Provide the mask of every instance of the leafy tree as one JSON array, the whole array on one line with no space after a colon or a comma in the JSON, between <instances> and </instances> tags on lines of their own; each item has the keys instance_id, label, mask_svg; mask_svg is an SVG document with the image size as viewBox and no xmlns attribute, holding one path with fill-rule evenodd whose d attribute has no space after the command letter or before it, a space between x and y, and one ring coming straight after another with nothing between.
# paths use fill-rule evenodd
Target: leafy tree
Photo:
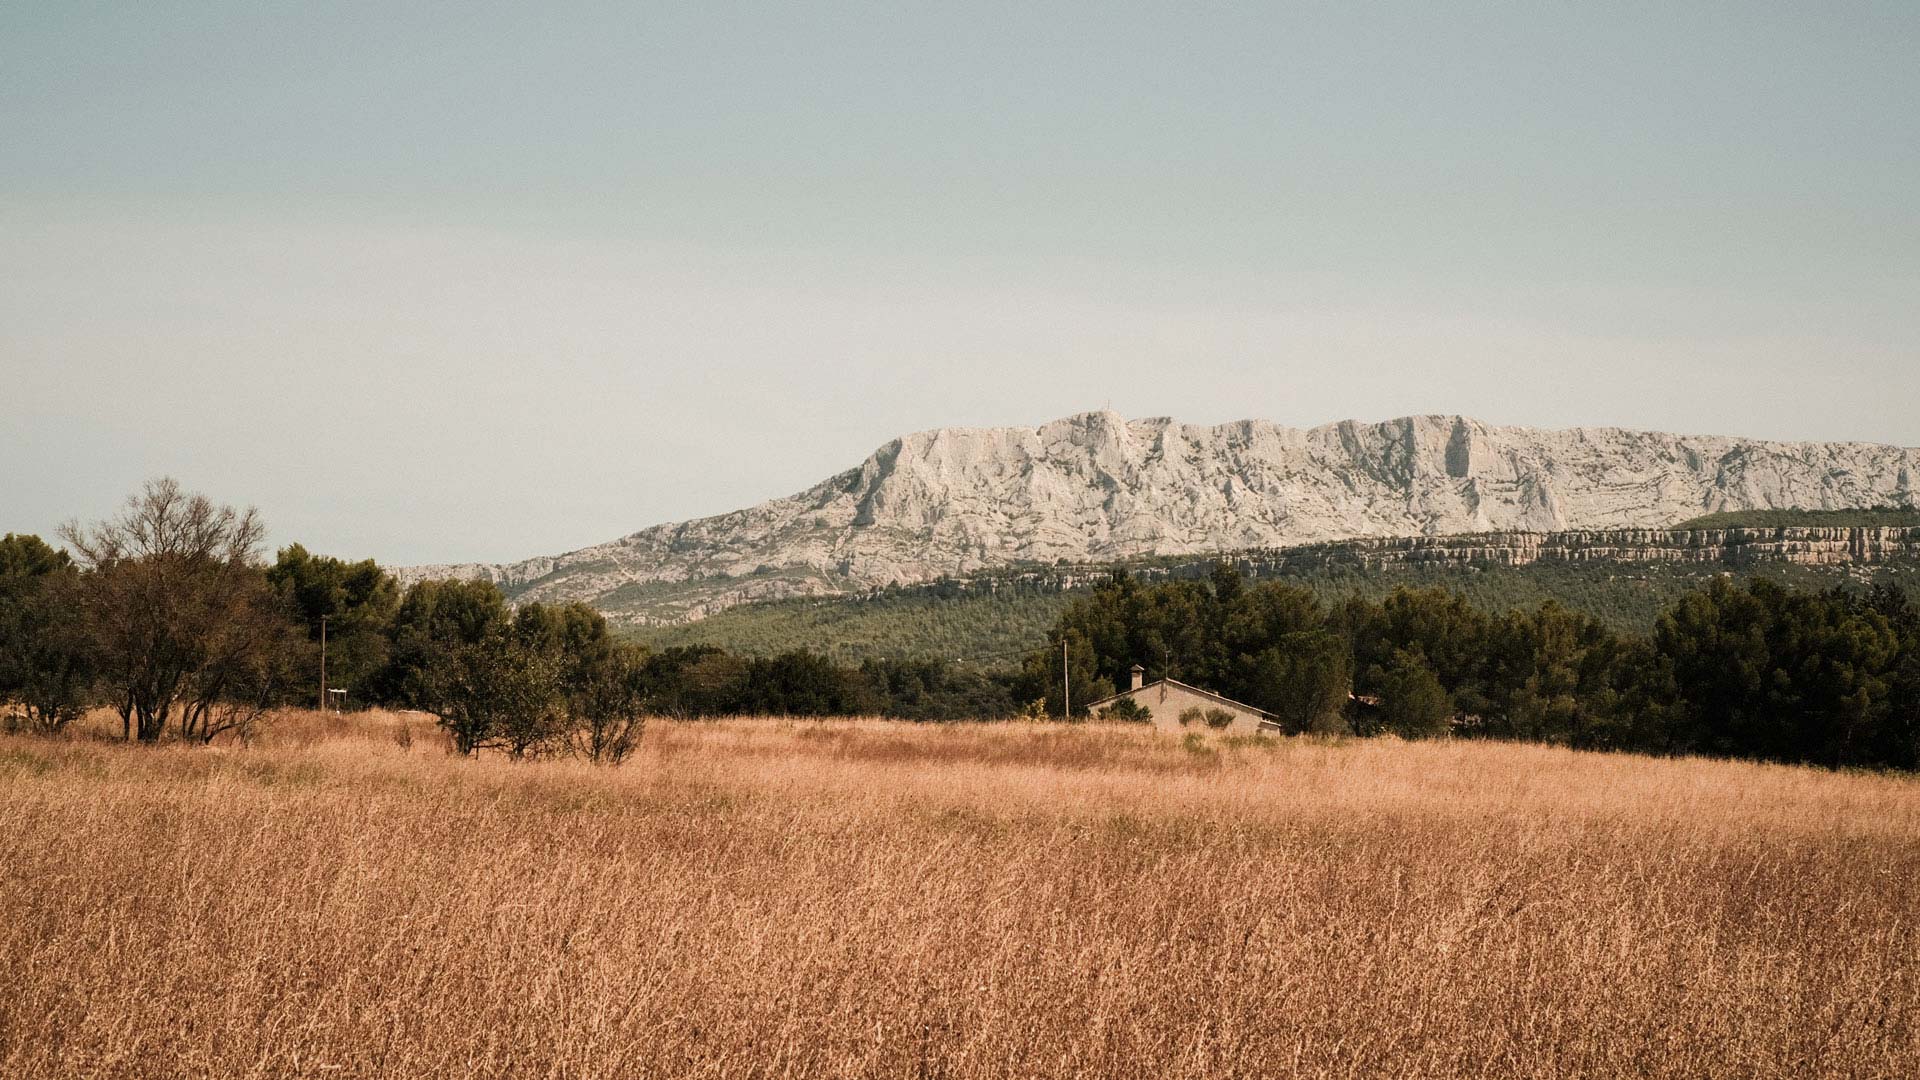
<instances>
[{"instance_id":1,"label":"leafy tree","mask_svg":"<svg viewBox=\"0 0 1920 1080\"><path fill-rule=\"evenodd\" d=\"M645 727L648 697L644 648L618 644L596 663L563 677L569 718L567 736L572 752L597 764L618 765L636 749Z\"/></svg>"},{"instance_id":2,"label":"leafy tree","mask_svg":"<svg viewBox=\"0 0 1920 1080\"><path fill-rule=\"evenodd\" d=\"M1175 581L1133 591L1130 606L1119 611L1124 618L1125 644L1120 652L1097 652L1094 673L1110 687L1128 683L1131 668L1137 662L1148 668L1150 678L1174 678L1204 684L1217 683L1226 665L1217 628L1221 606L1212 587L1199 581Z\"/></svg>"},{"instance_id":3,"label":"leafy tree","mask_svg":"<svg viewBox=\"0 0 1920 1080\"><path fill-rule=\"evenodd\" d=\"M1069 626L1055 636L1049 644L1028 657L1022 673L1023 688L1026 693L1045 702L1047 716L1064 717L1069 686L1063 686L1063 662L1061 642L1063 637L1067 644L1064 675L1069 679L1073 716L1085 716L1087 704L1112 695L1115 691L1115 679L1101 673L1108 662L1097 649L1086 630Z\"/></svg>"},{"instance_id":4,"label":"leafy tree","mask_svg":"<svg viewBox=\"0 0 1920 1080\"><path fill-rule=\"evenodd\" d=\"M1310 591L1279 581L1265 581L1244 589L1223 605L1222 631L1228 651L1239 653L1254 651L1287 635L1325 628L1327 614L1322 604Z\"/></svg>"},{"instance_id":5,"label":"leafy tree","mask_svg":"<svg viewBox=\"0 0 1920 1080\"><path fill-rule=\"evenodd\" d=\"M1586 746L1602 745L1621 696L1625 642L1598 622L1550 601L1531 611L1513 611L1492 621L1488 631L1486 660L1482 675L1485 712L1473 718L1472 733Z\"/></svg>"},{"instance_id":6,"label":"leafy tree","mask_svg":"<svg viewBox=\"0 0 1920 1080\"><path fill-rule=\"evenodd\" d=\"M1008 677L997 677L960 663L931 660L868 659L860 669L866 684L879 699L879 709L887 716L903 719L940 721L1008 718L1018 711Z\"/></svg>"},{"instance_id":7,"label":"leafy tree","mask_svg":"<svg viewBox=\"0 0 1920 1080\"><path fill-rule=\"evenodd\" d=\"M1863 759L1904 769L1920 768L1920 610L1902 587L1889 585L1873 588L1864 599L1863 606L1884 619L1898 641L1898 654L1889 667L1885 714L1869 745L1862 750Z\"/></svg>"},{"instance_id":8,"label":"leafy tree","mask_svg":"<svg viewBox=\"0 0 1920 1080\"><path fill-rule=\"evenodd\" d=\"M1868 763L1875 747L1884 745L1904 655L1900 636L1888 616L1846 593L1796 593L1762 578L1743 588L1721 579L1687 597L1659 621L1653 642L1658 657L1671 671L1679 698L1677 748L1720 754L1838 765Z\"/></svg>"},{"instance_id":9,"label":"leafy tree","mask_svg":"<svg viewBox=\"0 0 1920 1080\"><path fill-rule=\"evenodd\" d=\"M283 600L260 575L248 576L228 615L208 634L199 668L184 682L176 726L180 738L205 743L224 733L233 733L245 738L269 708L304 697L310 675L311 648L300 634Z\"/></svg>"},{"instance_id":10,"label":"leafy tree","mask_svg":"<svg viewBox=\"0 0 1920 1080\"><path fill-rule=\"evenodd\" d=\"M66 553L50 547L36 536L7 534L0 542L0 720L9 728L21 723L31 730L48 734L58 732L83 712L94 673L81 622L77 616L78 578Z\"/></svg>"},{"instance_id":11,"label":"leafy tree","mask_svg":"<svg viewBox=\"0 0 1920 1080\"><path fill-rule=\"evenodd\" d=\"M502 628L495 628L477 641L455 643L436 654L434 663L422 670L421 706L432 712L451 737L457 754L471 755L488 748L500 749L517 759L544 751L564 735L557 666L551 654L527 645Z\"/></svg>"},{"instance_id":12,"label":"leafy tree","mask_svg":"<svg viewBox=\"0 0 1920 1080\"><path fill-rule=\"evenodd\" d=\"M72 568L72 561L67 552L54 548L35 535L7 533L0 541L0 589L10 588L17 584L39 580L57 572Z\"/></svg>"},{"instance_id":13,"label":"leafy tree","mask_svg":"<svg viewBox=\"0 0 1920 1080\"><path fill-rule=\"evenodd\" d=\"M1344 733L1349 730L1342 715L1352 687L1351 654L1345 641L1324 629L1290 633L1249 661L1243 682L1251 689L1250 702L1274 714L1290 732Z\"/></svg>"},{"instance_id":14,"label":"leafy tree","mask_svg":"<svg viewBox=\"0 0 1920 1080\"><path fill-rule=\"evenodd\" d=\"M572 663L584 669L595 665L611 655L616 644L604 616L587 604L575 601L557 605L533 603L522 605L513 614L513 632L518 639L531 647L567 656Z\"/></svg>"},{"instance_id":15,"label":"leafy tree","mask_svg":"<svg viewBox=\"0 0 1920 1080\"><path fill-rule=\"evenodd\" d=\"M644 674L650 701L658 713L678 717L720 716L742 712L750 662L712 646L670 647L651 655L645 663Z\"/></svg>"},{"instance_id":16,"label":"leafy tree","mask_svg":"<svg viewBox=\"0 0 1920 1080\"><path fill-rule=\"evenodd\" d=\"M330 684L349 688L357 698L372 699L382 690L378 681L389 660L389 644L393 621L400 604L401 592L396 580L371 559L354 562L311 554L298 543L279 550L275 563L265 571L269 581L286 602L308 641L318 646L325 621L327 677Z\"/></svg>"},{"instance_id":17,"label":"leafy tree","mask_svg":"<svg viewBox=\"0 0 1920 1080\"><path fill-rule=\"evenodd\" d=\"M492 748L518 759L566 749L597 763L617 763L631 754L643 730L649 693L646 651L613 639L603 615L583 604L525 604L509 617L497 590L487 582L423 582L408 591L394 617L395 677L414 703L435 713L462 755Z\"/></svg>"},{"instance_id":18,"label":"leafy tree","mask_svg":"<svg viewBox=\"0 0 1920 1080\"><path fill-rule=\"evenodd\" d=\"M440 688L433 671L451 661L453 653L462 647L478 645L506 632L510 621L505 601L498 588L489 581L441 579L418 581L407 589L389 625L388 662L375 681L375 699L432 711L431 704Z\"/></svg>"},{"instance_id":19,"label":"leafy tree","mask_svg":"<svg viewBox=\"0 0 1920 1080\"><path fill-rule=\"evenodd\" d=\"M765 714L807 716L870 714L881 711L882 706L857 669L841 669L819 654L796 649L770 658L756 658L748 663L740 711Z\"/></svg>"},{"instance_id":20,"label":"leafy tree","mask_svg":"<svg viewBox=\"0 0 1920 1080\"><path fill-rule=\"evenodd\" d=\"M1215 602L1223 607L1230 607L1238 597L1244 586L1244 579L1240 571L1227 562L1217 561L1212 566L1207 575Z\"/></svg>"},{"instance_id":21,"label":"leafy tree","mask_svg":"<svg viewBox=\"0 0 1920 1080\"><path fill-rule=\"evenodd\" d=\"M1389 730L1405 738L1423 738L1444 735L1449 731L1453 712L1451 700L1423 656L1415 652L1398 652L1379 684L1381 722Z\"/></svg>"},{"instance_id":22,"label":"leafy tree","mask_svg":"<svg viewBox=\"0 0 1920 1080\"><path fill-rule=\"evenodd\" d=\"M1490 651L1491 623L1486 615L1470 606L1460 595L1437 589L1418 590L1399 588L1377 605L1361 601L1349 602L1338 621L1352 643L1355 670L1363 673L1386 672L1398 652L1416 652L1423 656L1460 712L1479 715L1490 707L1483 681L1483 668ZM1360 692L1378 693L1381 687L1362 683Z\"/></svg>"},{"instance_id":23,"label":"leafy tree","mask_svg":"<svg viewBox=\"0 0 1920 1080\"><path fill-rule=\"evenodd\" d=\"M1864 760L1909 770L1920 768L1920 638L1908 637L1903 639L1900 658L1890 675L1886 715L1870 746L1861 754Z\"/></svg>"}]
</instances>

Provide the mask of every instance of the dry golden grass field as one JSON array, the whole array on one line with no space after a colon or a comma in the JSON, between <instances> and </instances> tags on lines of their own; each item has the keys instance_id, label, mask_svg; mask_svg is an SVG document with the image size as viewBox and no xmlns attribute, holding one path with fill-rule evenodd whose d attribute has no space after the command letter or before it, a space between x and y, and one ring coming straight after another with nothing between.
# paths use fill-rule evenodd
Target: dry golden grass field
<instances>
[{"instance_id":1,"label":"dry golden grass field","mask_svg":"<svg viewBox=\"0 0 1920 1080\"><path fill-rule=\"evenodd\" d=\"M1468 743L1179 740L1116 728L758 720L654 725L625 767L452 759L419 718L288 715L249 748L128 748L95 739L0 741L0 1077L1006 1077L1913 1076L1920 1072L1920 782L1906 778Z\"/></svg>"}]
</instances>

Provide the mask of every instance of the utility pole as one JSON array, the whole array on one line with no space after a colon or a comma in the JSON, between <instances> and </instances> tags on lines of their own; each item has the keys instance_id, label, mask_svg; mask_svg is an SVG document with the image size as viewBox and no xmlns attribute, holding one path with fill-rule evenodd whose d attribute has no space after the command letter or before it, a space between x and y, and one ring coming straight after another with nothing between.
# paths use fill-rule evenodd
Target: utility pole
<instances>
[{"instance_id":1,"label":"utility pole","mask_svg":"<svg viewBox=\"0 0 1920 1080\"><path fill-rule=\"evenodd\" d=\"M327 711L327 688L326 661L328 616L323 614L321 618L319 709L323 712Z\"/></svg>"},{"instance_id":2,"label":"utility pole","mask_svg":"<svg viewBox=\"0 0 1920 1080\"><path fill-rule=\"evenodd\" d=\"M1062 647L1063 694L1063 720L1071 720L1070 703L1070 678L1068 666L1068 643L1063 636Z\"/></svg>"}]
</instances>

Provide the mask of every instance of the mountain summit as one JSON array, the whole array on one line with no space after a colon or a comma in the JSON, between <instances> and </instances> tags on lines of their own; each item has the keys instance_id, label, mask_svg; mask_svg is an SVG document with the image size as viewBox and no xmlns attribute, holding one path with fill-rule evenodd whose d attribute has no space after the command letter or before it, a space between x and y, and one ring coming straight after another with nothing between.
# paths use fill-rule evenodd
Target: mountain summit
<instances>
[{"instance_id":1,"label":"mountain summit","mask_svg":"<svg viewBox=\"0 0 1920 1080\"><path fill-rule=\"evenodd\" d=\"M610 543L510 564L413 567L401 572L407 581L434 576L487 577L515 598L546 601L585 600L623 621L678 621L754 599L835 593L1008 565L1272 547L1350 538L1479 532L1658 527L1717 510L1914 506L1920 450L1862 443L1792 443L1595 428L1556 430L1492 426L1459 416L1415 416L1373 424L1348 421L1302 430L1254 420L1204 427L1093 411L1032 428L939 429L892 440L855 467L797 494L719 516L651 527Z\"/></svg>"}]
</instances>

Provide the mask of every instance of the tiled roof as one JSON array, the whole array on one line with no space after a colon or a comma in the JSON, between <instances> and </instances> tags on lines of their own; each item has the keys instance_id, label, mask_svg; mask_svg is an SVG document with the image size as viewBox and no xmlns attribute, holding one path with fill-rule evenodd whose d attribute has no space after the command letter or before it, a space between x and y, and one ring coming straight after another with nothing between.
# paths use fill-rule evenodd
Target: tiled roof
<instances>
[{"instance_id":1,"label":"tiled roof","mask_svg":"<svg viewBox=\"0 0 1920 1080\"><path fill-rule=\"evenodd\" d=\"M1089 711L1124 697L1150 689L1163 683L1179 687L1187 691L1263 718L1270 718L1273 714L1253 706L1227 698L1222 695L1171 679L1162 679L1144 685L1138 690L1127 690L1096 700L1085 705Z\"/></svg>"}]
</instances>

